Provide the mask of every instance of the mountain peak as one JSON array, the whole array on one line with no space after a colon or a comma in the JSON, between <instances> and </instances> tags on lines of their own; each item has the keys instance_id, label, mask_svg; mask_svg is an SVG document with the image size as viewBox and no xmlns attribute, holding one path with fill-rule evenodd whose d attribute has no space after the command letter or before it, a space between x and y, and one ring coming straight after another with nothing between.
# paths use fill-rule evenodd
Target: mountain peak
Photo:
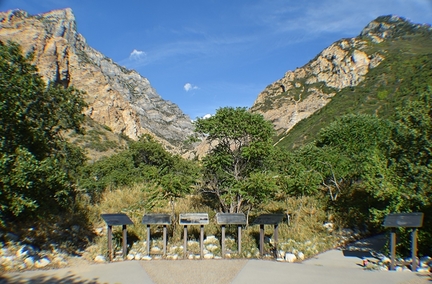
<instances>
[{"instance_id":1,"label":"mountain peak","mask_svg":"<svg viewBox=\"0 0 432 284\"><path fill-rule=\"evenodd\" d=\"M40 15L29 15L26 11L14 10L0 13L0 41L14 41L20 44L24 53L32 52L34 56L34 61L43 79L48 82L56 82L67 87L72 86L86 92L85 98L88 105L85 114L95 121L110 128L115 133L122 134L136 140L143 134L152 134L173 151L183 146L183 141L193 133L193 127L188 116L183 113L175 104L165 100L153 89L148 80L133 70L129 70L117 64L87 44L83 36L77 32L75 17L71 9L67 8L62 10L54 10Z\"/></svg>"},{"instance_id":2,"label":"mountain peak","mask_svg":"<svg viewBox=\"0 0 432 284\"><path fill-rule=\"evenodd\" d=\"M422 28L431 30L430 25L425 24L423 25L419 24L415 24L404 18L396 15L387 15L385 16L381 16L372 21L364 28L360 34L360 37L365 37L369 38L374 42L378 43L382 41L387 38L395 38L415 33L417 30Z\"/></svg>"}]
</instances>

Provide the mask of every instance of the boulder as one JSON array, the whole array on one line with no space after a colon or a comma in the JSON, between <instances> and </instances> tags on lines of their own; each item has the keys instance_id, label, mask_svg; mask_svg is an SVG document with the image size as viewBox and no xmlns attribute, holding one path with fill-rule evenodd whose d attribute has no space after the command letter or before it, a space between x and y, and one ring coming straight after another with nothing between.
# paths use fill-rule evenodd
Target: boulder
<instances>
[{"instance_id":1,"label":"boulder","mask_svg":"<svg viewBox=\"0 0 432 284\"><path fill-rule=\"evenodd\" d=\"M44 257L40 259L35 262L34 266L37 268L43 268L50 264L51 262L48 258Z\"/></svg>"},{"instance_id":2,"label":"boulder","mask_svg":"<svg viewBox=\"0 0 432 284\"><path fill-rule=\"evenodd\" d=\"M104 256L100 255L99 255L95 257L94 260L95 262L100 263L106 262L106 258Z\"/></svg>"},{"instance_id":3,"label":"boulder","mask_svg":"<svg viewBox=\"0 0 432 284\"><path fill-rule=\"evenodd\" d=\"M204 255L204 259L213 259L214 258L214 254L212 253L208 253Z\"/></svg>"},{"instance_id":4,"label":"boulder","mask_svg":"<svg viewBox=\"0 0 432 284\"><path fill-rule=\"evenodd\" d=\"M294 255L296 254L288 253L286 254L285 255L285 260L286 262L290 262L291 263L296 261L297 257Z\"/></svg>"}]
</instances>

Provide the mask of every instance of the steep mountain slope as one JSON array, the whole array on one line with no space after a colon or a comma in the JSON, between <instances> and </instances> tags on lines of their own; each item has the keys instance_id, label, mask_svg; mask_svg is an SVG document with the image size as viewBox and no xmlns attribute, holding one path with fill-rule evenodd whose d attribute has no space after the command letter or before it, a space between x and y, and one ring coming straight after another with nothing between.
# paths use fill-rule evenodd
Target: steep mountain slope
<instances>
[{"instance_id":1,"label":"steep mountain slope","mask_svg":"<svg viewBox=\"0 0 432 284\"><path fill-rule=\"evenodd\" d=\"M260 94L252 107L251 111L260 113L273 122L278 132L278 143L283 146L292 147L298 146L311 141L318 131L332 121L335 117L349 113L366 113L387 116L393 113L394 108L401 105L404 100L400 97L408 91L413 95L432 84L431 78L432 72L432 29L427 25L413 24L397 16L384 16L378 18L367 25L358 37L339 40L323 51L319 55L304 66L293 71L288 71L283 78L270 85Z\"/></svg>"},{"instance_id":2,"label":"steep mountain slope","mask_svg":"<svg viewBox=\"0 0 432 284\"><path fill-rule=\"evenodd\" d=\"M82 35L77 32L75 19L71 9L52 11L44 14L33 16L23 11L17 10L0 13L0 41L15 41L21 45L25 53L34 51L34 62L37 66L42 77L48 82L53 81L82 90L86 92L85 98L89 106L85 113L90 118L100 124L106 126L115 133L125 135L132 139L136 139L145 132L157 137L172 150L177 149L187 137L192 134L193 128L189 117L182 112L174 103L163 100L152 87L147 79L136 72L122 67L89 46Z\"/></svg>"}]
</instances>

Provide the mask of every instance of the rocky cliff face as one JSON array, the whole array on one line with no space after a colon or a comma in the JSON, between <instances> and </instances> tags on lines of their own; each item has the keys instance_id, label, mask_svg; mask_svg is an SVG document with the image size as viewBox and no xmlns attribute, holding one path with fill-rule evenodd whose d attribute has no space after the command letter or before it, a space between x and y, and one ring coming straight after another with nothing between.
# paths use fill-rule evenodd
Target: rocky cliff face
<instances>
[{"instance_id":1,"label":"rocky cliff face","mask_svg":"<svg viewBox=\"0 0 432 284\"><path fill-rule=\"evenodd\" d=\"M89 105L85 114L97 122L109 127L116 133L121 133L135 140L144 133L152 134L165 142L173 150L194 131L189 117L184 114L174 103L163 100L152 87L147 79L136 72L122 67L89 46L82 35L77 32L75 19L71 9L53 11L40 15L32 16L23 11L17 10L0 13L0 40L4 42L10 40L19 43L25 53L34 52L34 62L37 66L42 77L48 82L53 81L82 90L86 92L85 98Z\"/></svg>"},{"instance_id":2,"label":"rocky cliff face","mask_svg":"<svg viewBox=\"0 0 432 284\"><path fill-rule=\"evenodd\" d=\"M379 65L385 58L385 50L370 47L375 44L400 36L405 36L410 32L421 26L416 25L396 16L386 16L378 18L367 25L358 37L339 40L324 50L306 65L293 71L287 71L284 77L266 87L258 96L251 109L252 112L260 113L274 124L278 134L285 134L300 121L308 117L328 103L337 92L344 88L355 86L361 82L369 71Z\"/></svg>"}]
</instances>

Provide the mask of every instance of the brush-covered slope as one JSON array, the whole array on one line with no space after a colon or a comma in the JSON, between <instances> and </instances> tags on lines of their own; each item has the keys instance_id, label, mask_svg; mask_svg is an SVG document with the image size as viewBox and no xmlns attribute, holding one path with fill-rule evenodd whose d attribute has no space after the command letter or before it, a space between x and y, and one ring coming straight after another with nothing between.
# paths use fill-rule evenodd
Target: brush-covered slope
<instances>
[{"instance_id":1,"label":"brush-covered slope","mask_svg":"<svg viewBox=\"0 0 432 284\"><path fill-rule=\"evenodd\" d=\"M350 113L366 113L384 117L391 116L394 112L395 108L399 106L410 96L414 96L432 84L432 28L428 25L417 25L396 16L383 16L369 23L357 37L350 39L344 39L337 41L304 66L293 71L288 71L283 78L270 85L260 94L252 107L251 111L260 113L273 122L278 133L278 144L288 148L302 145L312 140L320 129L326 126L337 117Z\"/></svg>"}]
</instances>

